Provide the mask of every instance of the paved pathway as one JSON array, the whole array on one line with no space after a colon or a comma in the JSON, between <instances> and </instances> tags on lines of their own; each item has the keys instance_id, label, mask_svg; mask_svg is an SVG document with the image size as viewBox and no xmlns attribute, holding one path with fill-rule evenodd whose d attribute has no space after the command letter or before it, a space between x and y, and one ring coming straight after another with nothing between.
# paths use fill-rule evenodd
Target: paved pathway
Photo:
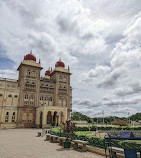
<instances>
[{"instance_id":1,"label":"paved pathway","mask_svg":"<svg viewBox=\"0 0 141 158\"><path fill-rule=\"evenodd\" d=\"M62 147L57 143L51 143L48 141L44 141L45 137L36 137L38 129L9 129L7 130L0 130L0 158L104 158L103 156L97 155L93 153L89 152L79 152L72 149L65 149Z\"/></svg>"}]
</instances>

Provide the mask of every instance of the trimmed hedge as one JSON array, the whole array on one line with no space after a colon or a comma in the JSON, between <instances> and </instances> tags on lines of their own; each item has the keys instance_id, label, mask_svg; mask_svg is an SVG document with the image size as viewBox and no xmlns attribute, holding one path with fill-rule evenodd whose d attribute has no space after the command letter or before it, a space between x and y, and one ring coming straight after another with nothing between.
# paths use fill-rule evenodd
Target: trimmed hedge
<instances>
[{"instance_id":1,"label":"trimmed hedge","mask_svg":"<svg viewBox=\"0 0 141 158\"><path fill-rule=\"evenodd\" d=\"M81 127L77 126L75 130L78 131L89 131L89 127L90 129L90 131L96 131L96 129L99 130L103 131L104 130L116 130L114 131L119 130L123 130L121 129L126 130L141 130L141 127L118 127L104 126L98 127L94 126L88 127L87 126Z\"/></svg>"}]
</instances>

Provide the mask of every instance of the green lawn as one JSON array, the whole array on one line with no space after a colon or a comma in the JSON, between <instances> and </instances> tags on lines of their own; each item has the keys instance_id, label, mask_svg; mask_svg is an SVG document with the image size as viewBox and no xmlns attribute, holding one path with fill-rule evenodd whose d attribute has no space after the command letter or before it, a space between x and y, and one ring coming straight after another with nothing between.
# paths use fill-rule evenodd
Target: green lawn
<instances>
[{"instance_id":1,"label":"green lawn","mask_svg":"<svg viewBox=\"0 0 141 158\"><path fill-rule=\"evenodd\" d=\"M90 136L88 137L93 137L95 136L90 135L96 131L78 131L76 132L75 133L75 134L80 136L81 135ZM52 131L57 133L60 132L60 129L62 133L63 131L61 127L55 127L51 129L53 130Z\"/></svg>"},{"instance_id":2,"label":"green lawn","mask_svg":"<svg viewBox=\"0 0 141 158\"><path fill-rule=\"evenodd\" d=\"M77 135L82 135L89 136L93 136L91 134L95 132L96 131L78 131L74 133Z\"/></svg>"}]
</instances>

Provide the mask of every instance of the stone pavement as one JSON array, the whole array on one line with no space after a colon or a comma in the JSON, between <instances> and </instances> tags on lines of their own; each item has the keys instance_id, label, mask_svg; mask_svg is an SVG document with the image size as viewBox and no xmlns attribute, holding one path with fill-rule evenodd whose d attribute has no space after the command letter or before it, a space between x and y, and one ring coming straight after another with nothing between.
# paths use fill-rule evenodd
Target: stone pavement
<instances>
[{"instance_id":1,"label":"stone pavement","mask_svg":"<svg viewBox=\"0 0 141 158\"><path fill-rule=\"evenodd\" d=\"M82 152L76 151L72 149L65 149L62 147L57 143L51 143L48 141L44 141L45 137L36 137L37 133L37 131L42 131L38 129L6 129L4 130L0 130L0 158L104 158L103 156L97 155L93 153L89 152Z\"/></svg>"}]
</instances>

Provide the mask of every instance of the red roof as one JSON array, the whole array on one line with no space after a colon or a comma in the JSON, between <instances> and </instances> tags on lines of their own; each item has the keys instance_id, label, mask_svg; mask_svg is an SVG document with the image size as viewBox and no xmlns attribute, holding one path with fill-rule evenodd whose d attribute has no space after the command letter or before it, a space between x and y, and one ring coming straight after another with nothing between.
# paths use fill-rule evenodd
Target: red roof
<instances>
[{"instance_id":1,"label":"red roof","mask_svg":"<svg viewBox=\"0 0 141 158\"><path fill-rule=\"evenodd\" d=\"M45 72L45 76L48 75L49 76L51 72L49 69Z\"/></svg>"},{"instance_id":2,"label":"red roof","mask_svg":"<svg viewBox=\"0 0 141 158\"><path fill-rule=\"evenodd\" d=\"M56 61L55 67L63 67L64 69L65 65L61 60L61 58L57 63Z\"/></svg>"},{"instance_id":3,"label":"red roof","mask_svg":"<svg viewBox=\"0 0 141 158\"><path fill-rule=\"evenodd\" d=\"M29 55L28 53L24 58L24 60L32 60L36 62L36 57L32 54L32 50Z\"/></svg>"}]
</instances>

